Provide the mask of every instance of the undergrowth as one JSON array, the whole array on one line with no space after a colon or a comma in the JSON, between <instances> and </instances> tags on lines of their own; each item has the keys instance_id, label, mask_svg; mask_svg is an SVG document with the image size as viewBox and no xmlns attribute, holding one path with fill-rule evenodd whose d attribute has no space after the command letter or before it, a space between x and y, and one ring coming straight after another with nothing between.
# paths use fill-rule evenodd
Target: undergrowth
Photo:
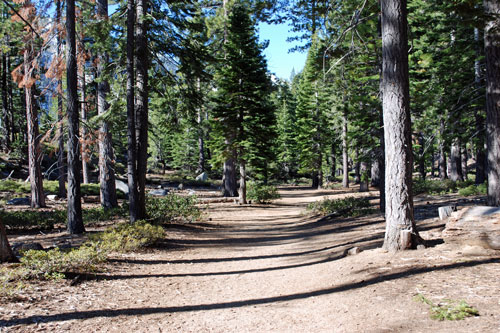
<instances>
[{"instance_id":1,"label":"undergrowth","mask_svg":"<svg viewBox=\"0 0 500 333\"><path fill-rule=\"evenodd\" d=\"M197 202L197 198L194 196L181 196L173 194L168 194L167 196L159 198L155 197L148 197L146 203L146 211L148 216L148 220L155 223L190 222L201 219L201 212L200 208L196 206Z\"/></svg>"},{"instance_id":2,"label":"undergrowth","mask_svg":"<svg viewBox=\"0 0 500 333\"><path fill-rule=\"evenodd\" d=\"M462 320L468 317L475 316L479 316L478 310L473 307L469 305L463 300L458 301L446 299L442 301L444 302L436 305L431 301L420 293L413 297L415 301L424 303L430 306L431 318L442 321L445 320Z\"/></svg>"},{"instance_id":3,"label":"undergrowth","mask_svg":"<svg viewBox=\"0 0 500 333\"><path fill-rule=\"evenodd\" d=\"M328 215L334 215L344 217L357 217L373 213L373 209L370 208L370 203L368 198L345 197L341 199L325 199L311 203L307 206L307 210L313 214Z\"/></svg>"},{"instance_id":4,"label":"undergrowth","mask_svg":"<svg viewBox=\"0 0 500 333\"><path fill-rule=\"evenodd\" d=\"M273 200L281 198L276 187L272 185L265 185L254 182L248 182L247 197L249 200L253 200L259 203L265 204L269 203Z\"/></svg>"},{"instance_id":5,"label":"undergrowth","mask_svg":"<svg viewBox=\"0 0 500 333\"><path fill-rule=\"evenodd\" d=\"M472 180L462 181L464 182L457 181L453 181L448 179L444 180L426 179L416 179L413 183L413 193L416 195L421 194L442 195L451 193L455 193L463 189L468 188L474 185Z\"/></svg>"}]
</instances>

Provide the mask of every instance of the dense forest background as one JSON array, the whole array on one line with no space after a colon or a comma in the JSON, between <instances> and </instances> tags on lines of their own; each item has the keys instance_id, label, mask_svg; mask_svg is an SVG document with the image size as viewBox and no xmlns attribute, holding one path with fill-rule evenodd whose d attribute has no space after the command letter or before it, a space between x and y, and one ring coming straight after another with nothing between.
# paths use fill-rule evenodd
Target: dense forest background
<instances>
[{"instance_id":1,"label":"dense forest background","mask_svg":"<svg viewBox=\"0 0 500 333\"><path fill-rule=\"evenodd\" d=\"M139 0L117 1L5 0L0 3L0 23L1 149L11 157L30 162L31 207L45 206L41 178L60 179L59 196L68 196L68 223L70 232L82 232L79 183L100 182L102 207L117 207L115 177L122 177L128 180L131 222L145 217L146 173L177 170L186 177L194 178L204 172L212 179L222 179L221 188L225 196L237 196L245 204L247 179L259 184L296 182L305 177L317 189L341 180L345 188L352 180L367 189L368 183L381 189L381 209L384 209L384 171L385 167L383 101L384 93L381 7L378 1L227 0L173 1ZM440 1L411 0L401 11L408 63L411 127L405 127L411 147L411 155L407 161L416 178L437 177L454 181L471 181L482 185L487 179L486 123L490 125L490 153L496 149L498 118L498 103L490 100L492 112L487 120L486 85L498 79L498 68L487 66L485 50L498 49L498 16L498 5L493 2L464 0ZM279 79L269 72L262 52L267 43L258 43L258 22L288 23L292 33L290 47L292 52L308 52L304 69L287 80ZM489 188L489 204L498 205L499 190ZM498 54L490 53L490 63L498 63ZM497 160L490 158L489 168L494 171ZM498 186L492 178L488 185Z\"/></svg>"}]
</instances>

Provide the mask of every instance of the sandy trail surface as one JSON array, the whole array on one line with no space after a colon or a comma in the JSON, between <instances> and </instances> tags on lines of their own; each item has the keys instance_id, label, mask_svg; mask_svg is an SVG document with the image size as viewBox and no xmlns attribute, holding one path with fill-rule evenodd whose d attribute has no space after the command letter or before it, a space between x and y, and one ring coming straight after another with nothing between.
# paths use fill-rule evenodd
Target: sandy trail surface
<instances>
[{"instance_id":1,"label":"sandy trail surface","mask_svg":"<svg viewBox=\"0 0 500 333\"><path fill-rule=\"evenodd\" d=\"M253 205L241 206L231 203L211 204L206 223L176 225L167 229L168 238L162 247L148 252L114 256L106 272L98 274L95 280L84 281L74 287L64 283L45 282L37 284L23 299L0 305L0 331L145 332L461 332L500 332L500 258L492 252L468 253L441 243L440 234L443 224L435 218L421 218L418 224L424 238L432 240L433 247L395 254L385 253L380 249L384 233L384 222L379 213L360 218L324 219L304 215L306 203L326 197L340 197L349 194L344 191L285 188L280 191L282 198L271 205ZM480 316L458 321L437 321L430 318L429 306L413 299L419 293L437 304L445 299L465 300L479 310ZM364 251L354 256L346 256L345 251L357 246ZM377 191L363 194L376 201ZM416 204L428 206L427 198Z\"/></svg>"}]
</instances>

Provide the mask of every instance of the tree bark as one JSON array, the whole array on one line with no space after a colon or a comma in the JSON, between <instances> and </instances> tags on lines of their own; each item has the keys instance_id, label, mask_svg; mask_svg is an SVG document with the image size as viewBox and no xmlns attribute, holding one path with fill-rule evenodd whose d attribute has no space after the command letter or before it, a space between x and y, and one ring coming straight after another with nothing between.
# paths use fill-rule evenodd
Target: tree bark
<instances>
[{"instance_id":1,"label":"tree bark","mask_svg":"<svg viewBox=\"0 0 500 333\"><path fill-rule=\"evenodd\" d=\"M145 19L147 12L148 0L138 0L136 6L137 19L136 32L136 55L137 59L136 64L136 85L137 89L136 108L136 118L137 158L137 173L138 197L137 216L140 220L146 218L146 210L145 206L146 196L146 181L148 150L148 98L149 94L148 83L148 70L149 62L147 40L147 24Z\"/></svg>"},{"instance_id":2,"label":"tree bark","mask_svg":"<svg viewBox=\"0 0 500 333\"><path fill-rule=\"evenodd\" d=\"M10 112L8 104L7 74L7 72L10 72L8 67L7 56L6 52L2 52L1 67L2 68L1 75L1 82L2 104L2 140L3 138L2 147L5 152L10 151L11 142L10 141L10 127L9 116Z\"/></svg>"},{"instance_id":3,"label":"tree bark","mask_svg":"<svg viewBox=\"0 0 500 333\"><path fill-rule=\"evenodd\" d=\"M223 172L223 178L222 180L223 184L222 193L224 197L234 197L238 196L236 178L235 163L233 158L227 158L224 163Z\"/></svg>"},{"instance_id":4,"label":"tree bark","mask_svg":"<svg viewBox=\"0 0 500 333\"><path fill-rule=\"evenodd\" d=\"M114 158L112 144L112 136L109 127L109 122L104 119L100 122L99 134L99 167L100 189L100 198L101 206L106 209L113 208L118 206L116 191L114 164ZM107 95L109 91L109 84L105 76L105 69L109 62L109 56L105 51L99 54L99 61L97 70L98 75L101 79L97 87L97 107L98 115L104 115L107 111L109 107L107 100ZM97 11L98 19L104 22L108 21L108 0L97 0Z\"/></svg>"},{"instance_id":5,"label":"tree bark","mask_svg":"<svg viewBox=\"0 0 500 333\"><path fill-rule=\"evenodd\" d=\"M475 184L481 184L485 182L487 177L487 159L484 147L485 145L485 134L483 110L480 108L476 108L474 114L477 137L476 146L475 144L476 151L475 160L476 158L475 179ZM480 71L480 62L482 45L480 42L479 29L474 27L474 35L476 54L474 65L475 79L475 88L480 89L482 83Z\"/></svg>"},{"instance_id":6,"label":"tree bark","mask_svg":"<svg viewBox=\"0 0 500 333\"><path fill-rule=\"evenodd\" d=\"M58 121L57 126L58 148L58 160L57 164L58 172L58 194L60 198L66 197L66 179L64 153L64 117L63 112L62 85L62 79L58 77L57 86L57 111ZM56 5L56 14L57 36L57 57L60 59L62 56L62 43L61 39L62 31L60 31L61 15L61 0L57 0Z\"/></svg>"},{"instance_id":7,"label":"tree bark","mask_svg":"<svg viewBox=\"0 0 500 333\"><path fill-rule=\"evenodd\" d=\"M246 189L246 165L244 160L240 160L240 179L239 198L239 204L247 204Z\"/></svg>"},{"instance_id":8,"label":"tree bark","mask_svg":"<svg viewBox=\"0 0 500 333\"><path fill-rule=\"evenodd\" d=\"M7 237L5 228L2 222L0 220L0 263L17 261L17 259L14 254L11 248Z\"/></svg>"},{"instance_id":9,"label":"tree bark","mask_svg":"<svg viewBox=\"0 0 500 333\"><path fill-rule=\"evenodd\" d=\"M440 124L440 128L439 149L439 158L438 162L439 172L439 177L442 181L448 178L447 169L447 162L445 149L444 134L444 121L441 117Z\"/></svg>"},{"instance_id":10,"label":"tree bark","mask_svg":"<svg viewBox=\"0 0 500 333\"><path fill-rule=\"evenodd\" d=\"M486 123L488 167L488 186L487 203L491 206L500 206L500 17L500 3L495 0L484 0L484 6L487 17L484 33L484 37L486 65L486 104L487 118Z\"/></svg>"},{"instance_id":11,"label":"tree bark","mask_svg":"<svg viewBox=\"0 0 500 333\"><path fill-rule=\"evenodd\" d=\"M40 143L37 106L35 100L33 83L31 83L32 71L35 69L32 67L33 55L33 46L32 41L28 42L24 51L25 98L26 104L27 131L28 141L28 154L29 174L31 189L31 208L38 208L45 207L45 198L43 190L43 180L40 163L41 159Z\"/></svg>"},{"instance_id":12,"label":"tree bark","mask_svg":"<svg viewBox=\"0 0 500 333\"><path fill-rule=\"evenodd\" d=\"M345 189L349 187L349 174L348 157L348 153L347 132L348 131L347 124L348 123L347 116L347 110L344 110L343 115L342 137L342 146L343 168L343 180L342 185Z\"/></svg>"},{"instance_id":13,"label":"tree bark","mask_svg":"<svg viewBox=\"0 0 500 333\"><path fill-rule=\"evenodd\" d=\"M70 234L79 234L85 232L82 218L81 197L80 181L79 142L79 123L78 100L78 79L76 55L75 7L75 0L67 0L66 15L67 75L67 104L68 126L68 191L67 195L68 207L68 230Z\"/></svg>"},{"instance_id":14,"label":"tree bark","mask_svg":"<svg viewBox=\"0 0 500 333\"><path fill-rule=\"evenodd\" d=\"M82 174L84 184L89 184L89 171L88 164L89 156L88 158L87 137L87 131L86 127L87 119L86 96L86 80L84 64L82 64L80 79L81 97L80 106L81 110L81 119L82 125L80 128L81 150ZM84 52L83 48L80 52Z\"/></svg>"},{"instance_id":15,"label":"tree bark","mask_svg":"<svg viewBox=\"0 0 500 333\"><path fill-rule=\"evenodd\" d=\"M129 193L129 215L131 223L135 223L138 218L137 212L138 203L136 163L136 140L135 117L135 111L134 107L135 95L134 83L135 85L134 56L135 41L134 37L135 15L134 0L128 0L127 3L127 65L127 145L127 170Z\"/></svg>"},{"instance_id":16,"label":"tree bark","mask_svg":"<svg viewBox=\"0 0 500 333\"><path fill-rule=\"evenodd\" d=\"M337 172L336 166L337 162L336 153L336 149L335 144L332 144L331 149L331 173L332 181L335 181L336 175L336 170Z\"/></svg>"},{"instance_id":17,"label":"tree bark","mask_svg":"<svg viewBox=\"0 0 500 333\"><path fill-rule=\"evenodd\" d=\"M381 0L382 14L382 46L383 68L383 109L386 163L386 227L384 243L383 247L387 250L392 251L404 250L416 246L419 238L414 220L413 209L412 184L412 162L411 123L409 97L408 56L407 17L406 0Z\"/></svg>"},{"instance_id":18,"label":"tree bark","mask_svg":"<svg viewBox=\"0 0 500 333\"><path fill-rule=\"evenodd\" d=\"M460 150L461 152L460 145L458 139L454 139L451 146L449 162L448 175L451 181L463 181L463 177L461 157Z\"/></svg>"},{"instance_id":19,"label":"tree bark","mask_svg":"<svg viewBox=\"0 0 500 333\"><path fill-rule=\"evenodd\" d=\"M463 180L466 181L468 180L468 162L469 156L467 146L465 142L461 151L461 158L462 166Z\"/></svg>"},{"instance_id":20,"label":"tree bark","mask_svg":"<svg viewBox=\"0 0 500 333\"><path fill-rule=\"evenodd\" d=\"M418 162L418 166L419 172L421 179L426 179L425 157L424 148L424 138L422 132L418 134L419 151Z\"/></svg>"}]
</instances>

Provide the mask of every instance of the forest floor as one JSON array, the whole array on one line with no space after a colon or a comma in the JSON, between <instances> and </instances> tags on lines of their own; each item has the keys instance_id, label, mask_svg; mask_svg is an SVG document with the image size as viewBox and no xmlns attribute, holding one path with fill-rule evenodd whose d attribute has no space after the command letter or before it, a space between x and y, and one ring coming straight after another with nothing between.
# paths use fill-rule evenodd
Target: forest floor
<instances>
[{"instance_id":1,"label":"forest floor","mask_svg":"<svg viewBox=\"0 0 500 333\"><path fill-rule=\"evenodd\" d=\"M394 254L381 251L385 224L379 213L357 218L322 219L304 214L307 203L327 197L335 198L350 194L370 196L376 202L377 192L358 193L352 190L313 190L296 186L280 189L281 198L270 205L237 205L233 203L210 204L205 222L170 226L167 231L168 239L158 248L145 252L113 256L105 271L92 279L71 287L67 282L38 282L19 299L0 305L0 331L135 332L455 332L500 332L500 259L498 253L467 248L458 248L442 242L441 234L444 224L437 217L437 208L445 203L455 203L460 206L474 204L474 200L467 200L451 195L440 197L420 196L415 199L417 223L423 237L431 242L427 248ZM479 316L459 321L439 321L430 318L430 306L414 299L416 295L424 296L435 304L443 303L445 299L464 300L479 311ZM52 241L62 234L31 236L38 241ZM345 251L354 247L364 250L356 255L346 256Z\"/></svg>"}]
</instances>

